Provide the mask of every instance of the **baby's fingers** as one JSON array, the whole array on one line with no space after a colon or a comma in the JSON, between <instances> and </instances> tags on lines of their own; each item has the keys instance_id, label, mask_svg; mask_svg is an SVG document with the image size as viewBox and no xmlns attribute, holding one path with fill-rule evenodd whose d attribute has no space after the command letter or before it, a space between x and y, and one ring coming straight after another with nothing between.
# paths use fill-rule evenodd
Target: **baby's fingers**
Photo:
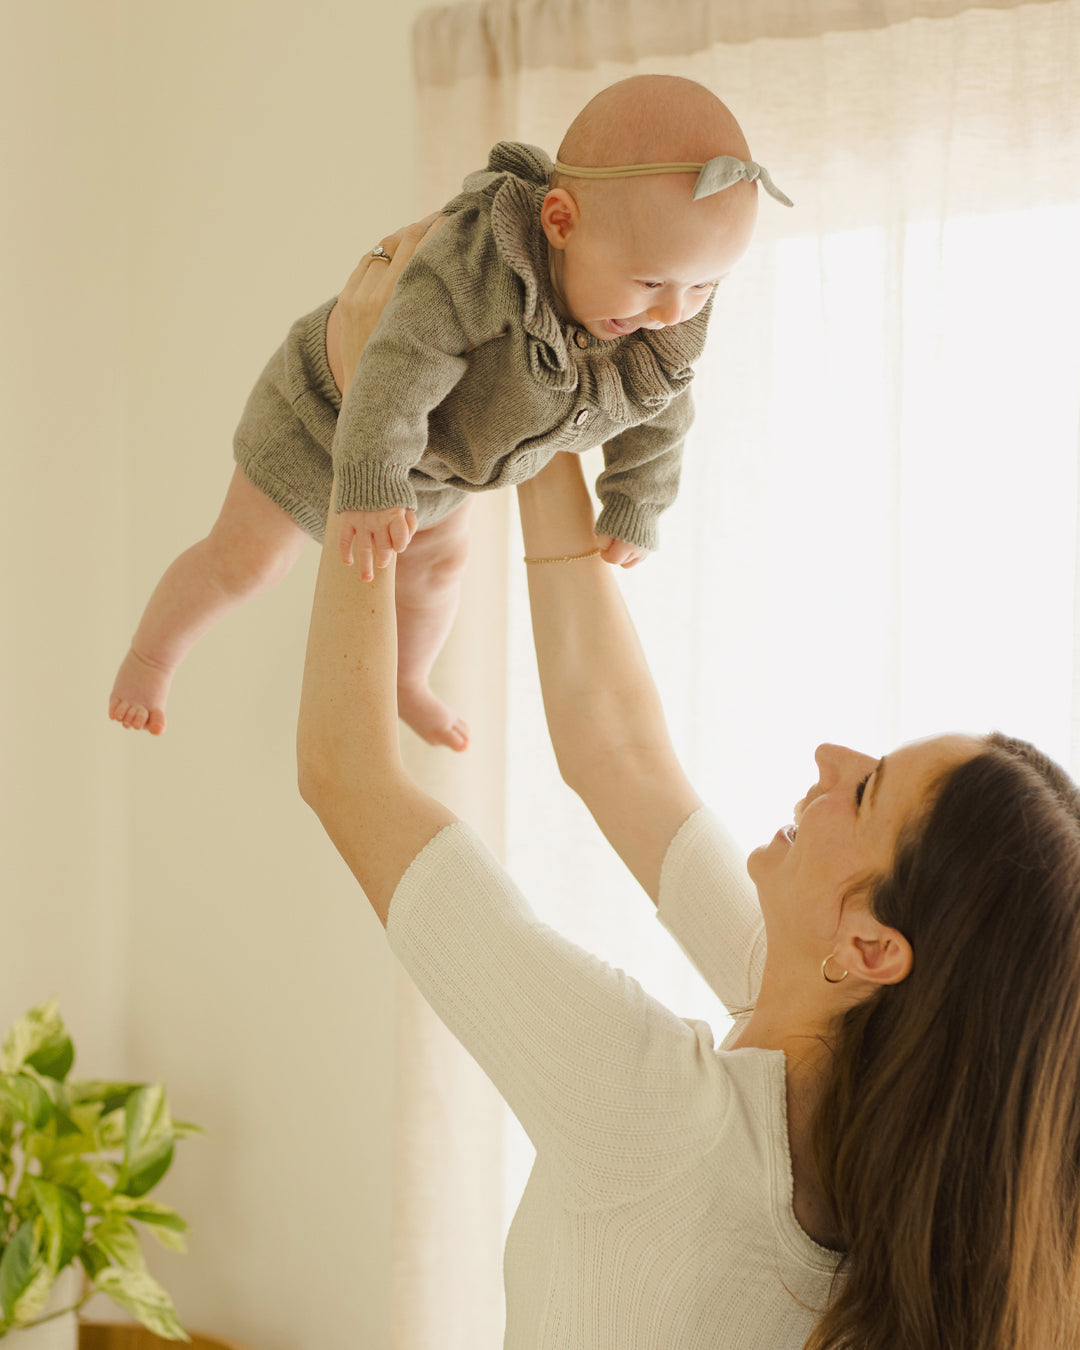
<instances>
[{"instance_id":1,"label":"baby's fingers","mask_svg":"<svg viewBox=\"0 0 1080 1350\"><path fill-rule=\"evenodd\" d=\"M601 551L601 556L603 560L611 565L620 566L627 568L634 566L645 558L649 556L649 551L645 549L608 536L597 536L597 541Z\"/></svg>"},{"instance_id":2,"label":"baby's fingers","mask_svg":"<svg viewBox=\"0 0 1080 1350\"><path fill-rule=\"evenodd\" d=\"M631 546L620 540L605 536L598 536L598 542L603 560L611 565L623 565L634 551Z\"/></svg>"},{"instance_id":3,"label":"baby's fingers","mask_svg":"<svg viewBox=\"0 0 1080 1350\"><path fill-rule=\"evenodd\" d=\"M355 552L362 579L366 581L373 581L374 575L373 556L375 552L374 542L370 531L357 531Z\"/></svg>"},{"instance_id":4,"label":"baby's fingers","mask_svg":"<svg viewBox=\"0 0 1080 1350\"><path fill-rule=\"evenodd\" d=\"M391 548L396 552L403 552L410 542L417 527L417 519L414 511L410 507L389 523L389 532Z\"/></svg>"},{"instance_id":5,"label":"baby's fingers","mask_svg":"<svg viewBox=\"0 0 1080 1350\"><path fill-rule=\"evenodd\" d=\"M347 565L353 565L353 554L352 545L354 536L356 532L352 525L346 524L341 527L339 535L339 551L343 562Z\"/></svg>"},{"instance_id":6,"label":"baby's fingers","mask_svg":"<svg viewBox=\"0 0 1080 1350\"><path fill-rule=\"evenodd\" d=\"M390 528L384 528L372 537L375 566L381 569L387 567L397 554L392 541Z\"/></svg>"}]
</instances>

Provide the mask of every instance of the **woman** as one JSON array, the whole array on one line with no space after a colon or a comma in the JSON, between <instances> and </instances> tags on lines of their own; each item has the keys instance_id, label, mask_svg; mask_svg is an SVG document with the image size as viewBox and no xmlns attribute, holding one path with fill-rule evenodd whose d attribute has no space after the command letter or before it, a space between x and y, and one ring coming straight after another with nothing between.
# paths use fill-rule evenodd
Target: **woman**
<instances>
[{"instance_id":1,"label":"woman","mask_svg":"<svg viewBox=\"0 0 1080 1350\"><path fill-rule=\"evenodd\" d=\"M748 860L756 903L729 840L701 805L674 755L654 687L611 571L594 553L593 514L576 457L563 455L518 492L527 556L558 563L528 567L534 631L548 723L562 772L722 999L739 1017L719 1050L705 1026L681 1022L633 983L539 925L500 867L463 823L409 780L397 750L393 560L384 557L372 583L325 550L314 603L298 738L301 788L387 929L390 943L434 1008L490 1075L531 1136L538 1157L506 1246L507 1346L687 1350L703 1347L917 1350L1042 1350L1078 1346L1080 1199L1080 802L1067 776L1028 746L999 737L944 736L902 747L880 760L827 744L817 750L818 775L785 828ZM392 265L361 263L341 298L345 376L419 233L398 240Z\"/></svg>"}]
</instances>

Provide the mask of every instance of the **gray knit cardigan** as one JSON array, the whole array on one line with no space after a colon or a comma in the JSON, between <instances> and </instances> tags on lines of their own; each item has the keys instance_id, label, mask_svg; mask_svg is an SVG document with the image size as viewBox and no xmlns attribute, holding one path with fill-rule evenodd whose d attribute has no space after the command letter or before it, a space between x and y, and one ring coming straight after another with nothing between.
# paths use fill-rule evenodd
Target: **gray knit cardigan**
<instances>
[{"instance_id":1,"label":"gray knit cardigan","mask_svg":"<svg viewBox=\"0 0 1080 1350\"><path fill-rule=\"evenodd\" d=\"M534 476L557 451L581 451L603 443L605 467L595 485L602 507L597 530L648 550L657 548L657 518L677 494L683 440L692 420L692 364L703 351L709 307L685 323L602 342L559 316L550 284L547 249L539 218L553 165L542 149L501 141L490 153L488 168L467 178L462 191L444 209L451 219L408 264L367 346L342 406L333 443L338 511L417 507L416 485L476 491L519 483Z\"/></svg>"}]
</instances>

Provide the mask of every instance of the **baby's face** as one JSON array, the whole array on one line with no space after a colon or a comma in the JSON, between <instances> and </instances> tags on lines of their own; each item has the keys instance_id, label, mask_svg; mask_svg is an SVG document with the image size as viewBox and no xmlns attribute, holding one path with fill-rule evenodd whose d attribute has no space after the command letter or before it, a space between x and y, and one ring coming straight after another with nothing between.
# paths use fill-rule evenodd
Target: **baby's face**
<instances>
[{"instance_id":1,"label":"baby's face","mask_svg":"<svg viewBox=\"0 0 1080 1350\"><path fill-rule=\"evenodd\" d=\"M742 256L748 245L756 212L756 197L747 195L719 204L689 200L688 175L636 180L631 191L618 196L611 209L599 209L595 201L589 202L565 237L555 237L546 229L552 248L552 279L556 295L569 317L598 339L611 340L641 329L658 329L690 319L703 308L714 288Z\"/></svg>"}]
</instances>

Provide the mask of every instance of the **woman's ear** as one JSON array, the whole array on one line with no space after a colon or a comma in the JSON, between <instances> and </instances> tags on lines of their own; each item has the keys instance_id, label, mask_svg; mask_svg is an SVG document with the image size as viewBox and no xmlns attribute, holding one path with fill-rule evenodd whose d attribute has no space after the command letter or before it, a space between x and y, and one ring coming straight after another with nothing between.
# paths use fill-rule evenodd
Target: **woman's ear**
<instances>
[{"instance_id":1,"label":"woman's ear","mask_svg":"<svg viewBox=\"0 0 1080 1350\"><path fill-rule=\"evenodd\" d=\"M579 222L581 215L580 209L574 197L564 188L555 188L548 192L542 204L540 216L542 228L549 244L558 251L564 249L571 234Z\"/></svg>"},{"instance_id":2,"label":"woman's ear","mask_svg":"<svg viewBox=\"0 0 1080 1350\"><path fill-rule=\"evenodd\" d=\"M841 941L834 963L859 980L878 985L890 985L902 982L910 973L913 962L913 954L909 941L897 930L880 924L868 916Z\"/></svg>"}]
</instances>

